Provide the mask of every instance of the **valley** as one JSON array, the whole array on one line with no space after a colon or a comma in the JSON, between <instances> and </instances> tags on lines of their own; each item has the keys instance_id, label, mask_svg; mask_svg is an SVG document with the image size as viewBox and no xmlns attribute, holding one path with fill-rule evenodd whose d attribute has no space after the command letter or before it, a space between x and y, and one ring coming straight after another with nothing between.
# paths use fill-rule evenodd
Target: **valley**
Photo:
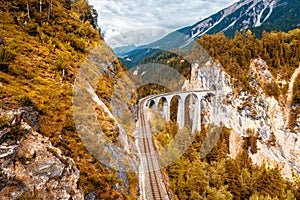
<instances>
[{"instance_id":1,"label":"valley","mask_svg":"<svg viewBox=\"0 0 300 200\"><path fill-rule=\"evenodd\" d=\"M300 53L299 2L291 0L241 0L195 23L172 32L158 40L141 46L132 44L114 49L107 44L104 32L98 25L102 15L86 0L30 0L26 1L2 1L0 9L2 18L0 32L0 199L76 199L80 200L115 199L238 199L300 199ZM122 10L115 9L115 14L120 14ZM147 29L147 34L152 34L153 29ZM112 9L107 7L106 14Z\"/></svg>"}]
</instances>

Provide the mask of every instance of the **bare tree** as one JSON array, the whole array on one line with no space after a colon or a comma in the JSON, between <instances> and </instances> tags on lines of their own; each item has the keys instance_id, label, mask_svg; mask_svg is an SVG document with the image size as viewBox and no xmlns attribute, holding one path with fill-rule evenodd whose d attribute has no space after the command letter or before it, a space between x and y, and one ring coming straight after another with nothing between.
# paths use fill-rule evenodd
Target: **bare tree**
<instances>
[{"instance_id":1,"label":"bare tree","mask_svg":"<svg viewBox=\"0 0 300 200\"><path fill-rule=\"evenodd\" d=\"M5 41L3 36L0 36L0 45L6 46L5 45Z\"/></svg>"},{"instance_id":2,"label":"bare tree","mask_svg":"<svg viewBox=\"0 0 300 200\"><path fill-rule=\"evenodd\" d=\"M51 15L52 9L52 2L53 4L52 0L50 0L48 12L48 18L49 20Z\"/></svg>"},{"instance_id":3,"label":"bare tree","mask_svg":"<svg viewBox=\"0 0 300 200\"><path fill-rule=\"evenodd\" d=\"M4 31L4 13L5 9L4 4L4 0L1 1L1 6L3 10L2 15L2 28Z\"/></svg>"},{"instance_id":4,"label":"bare tree","mask_svg":"<svg viewBox=\"0 0 300 200\"><path fill-rule=\"evenodd\" d=\"M40 7L40 14L42 11L42 0L39 1L39 7L40 5L39 9Z\"/></svg>"},{"instance_id":5,"label":"bare tree","mask_svg":"<svg viewBox=\"0 0 300 200\"><path fill-rule=\"evenodd\" d=\"M27 0L27 9L28 19L30 19L30 11L29 8L30 10L29 5L29 0Z\"/></svg>"}]
</instances>

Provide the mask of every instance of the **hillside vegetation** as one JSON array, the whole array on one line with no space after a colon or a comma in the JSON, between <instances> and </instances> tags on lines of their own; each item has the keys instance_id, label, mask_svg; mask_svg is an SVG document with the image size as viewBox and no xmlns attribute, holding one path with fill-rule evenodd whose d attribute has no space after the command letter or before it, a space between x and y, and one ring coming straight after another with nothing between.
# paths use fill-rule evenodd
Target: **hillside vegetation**
<instances>
[{"instance_id":1,"label":"hillside vegetation","mask_svg":"<svg viewBox=\"0 0 300 200\"><path fill-rule=\"evenodd\" d=\"M0 97L1 109L10 109L22 106L32 106L36 109L39 120L40 132L49 138L53 145L61 149L65 155L73 158L80 171L80 186L86 194L93 192L100 199L135 198L135 188L130 191L124 187L122 181L116 178L116 173L105 168L91 155L85 149L76 132L72 116L72 85L79 67L86 58L90 50L104 42L97 24L97 12L84 0L43 0L39 1L35 0L19 1L14 0L10 1L2 1L1 8L0 47ZM99 87L97 92L102 94L104 98L109 98L110 94L108 87ZM113 78L105 75L102 79L102 85L110 85L114 83ZM102 123L111 124L109 117L102 117ZM136 184L135 176L129 177L129 183ZM122 71L121 65L116 62L117 71Z\"/></svg>"},{"instance_id":2,"label":"hillside vegetation","mask_svg":"<svg viewBox=\"0 0 300 200\"><path fill-rule=\"evenodd\" d=\"M299 39L300 33L300 29L296 29L287 33L281 32L273 32L269 33L263 32L262 39L258 39L249 31L242 33L236 32L235 37L232 39L226 37L221 33L213 35L205 35L198 40L198 41L208 52L213 58L219 61L226 72L235 80L235 84L243 87L244 89L251 90L247 77L250 63L250 60L256 57L260 57L265 60L273 76L279 80L284 80L288 82L296 68L299 66L300 48L300 43ZM287 85L281 87L281 91L284 95L287 90ZM266 87L266 92L269 93ZM276 96L280 94L273 94Z\"/></svg>"},{"instance_id":3,"label":"hillside vegetation","mask_svg":"<svg viewBox=\"0 0 300 200\"><path fill-rule=\"evenodd\" d=\"M193 142L184 154L174 162L163 170L169 176L170 186L174 195L174 199L200 199L213 200L217 199L224 200L232 199L236 200L245 199L255 200L272 199L300 199L300 188L299 175L294 177L294 181L290 181L282 178L280 167L270 168L264 164L261 166L254 165L247 152L250 146L254 154L257 148L256 145L256 138L251 135L243 138L243 150L238 154L236 158L229 158L229 138L233 130L223 127L221 136L212 150L205 158L200 159L199 154L205 137L207 137L207 129L203 126L201 132L197 132ZM156 136L158 143L163 146L172 139L168 136L177 134L178 126L173 122L168 122Z\"/></svg>"},{"instance_id":4,"label":"hillside vegetation","mask_svg":"<svg viewBox=\"0 0 300 200\"><path fill-rule=\"evenodd\" d=\"M222 134L211 152L203 159L199 159L199 153L205 137L207 137L207 129L203 126L200 132L197 133L192 145L188 149L180 158L165 169L170 181L170 185L176 199L252 199L300 199L300 194L299 175L295 175L294 180L290 181L285 179L281 176L281 167L270 168L265 164L258 166L253 163L248 152L250 148L252 155L258 151L257 142L258 138L251 133L251 130L247 130L249 137L242 137L242 151L234 158L229 158L229 139L234 130L223 127ZM231 78L235 92L247 91L251 95L255 96L257 92L250 84L249 67L252 59L259 57L265 60L271 75L276 79L269 85L265 84L262 88L264 93L268 96L273 96L277 99L284 98L285 104L287 100L289 83L295 70L299 67L300 49L300 44L299 40L300 32L299 28L286 33L282 32L273 32L269 33L263 32L261 39L258 39L249 31L241 33L236 33L234 38L227 38L221 33L213 35L204 35L198 41L206 50L215 61L219 63L221 67ZM186 62L181 62L183 58L173 53L161 51L146 59L142 62L143 64L152 62L164 64L174 68L182 73L186 78L190 78L190 63ZM172 122L156 125L164 128L155 135L158 147L163 147L170 143L178 130L176 119L171 117ZM300 113L299 104L299 96L300 92L298 75L294 81L291 107L290 124L291 130ZM142 96L145 96L155 91L155 93L163 92L165 88L155 85L151 85L140 90ZM176 110L177 105L171 104L171 112ZM192 59L197 61L197 54L194 54ZM193 52L197 52L196 48Z\"/></svg>"},{"instance_id":5,"label":"hillside vegetation","mask_svg":"<svg viewBox=\"0 0 300 200\"><path fill-rule=\"evenodd\" d=\"M249 30L241 33L237 32L233 38L226 37L222 32L214 35L204 35L196 41L201 45L196 45L191 56L191 60L198 60L197 56L198 48L202 46L216 62L220 63L222 68L227 74L231 76L233 85L237 92L243 90L255 95L257 91L252 87L250 85L251 80L249 75L250 71L249 68L251 60L258 57L262 58L266 63L269 68L268 69L275 80L270 83L262 85L262 88L265 94L269 96L273 96L277 99L283 98L287 104L288 89L291 78L296 69L300 66L300 40L300 28L298 28L287 32L289 33L275 31L268 33L264 31L261 39L256 38L254 34ZM190 78L191 70L191 65L188 61L182 62L182 57L173 53L165 51L160 51L155 54L143 60L140 64L152 63L153 62L167 65L177 70L181 73L188 79ZM299 115L300 111L297 105L299 90L298 78L294 83L293 101L291 104L295 108L290 117L291 118L290 125L293 130L292 126ZM150 95L149 90L144 89L141 95L142 96ZM152 89L157 91L159 87L155 85L151 85Z\"/></svg>"},{"instance_id":6,"label":"hillside vegetation","mask_svg":"<svg viewBox=\"0 0 300 200\"><path fill-rule=\"evenodd\" d=\"M250 94L255 95L257 91L250 85L249 66L252 59L256 57L262 58L266 63L271 74L274 78L273 82L261 85L262 88L265 94L269 96L273 96L278 100L282 101L282 97L285 105L288 105L287 99L289 83L295 70L300 66L300 29L298 28L287 32L289 33L272 31L271 33L263 32L261 39L257 39L249 29L247 32L241 33L236 32L235 37L232 39L227 38L221 33L214 35L205 35L197 41L208 51L208 52L212 57L220 63L224 71L231 76L234 86L238 91L243 90L248 91ZM297 103L298 101L297 94L299 94L299 84L298 79L294 82L293 91L293 99L290 105L294 105L294 109L290 113L290 128L293 129L296 119L300 114L300 110Z\"/></svg>"},{"instance_id":7,"label":"hillside vegetation","mask_svg":"<svg viewBox=\"0 0 300 200\"><path fill-rule=\"evenodd\" d=\"M128 174L129 187L125 187L123 182L117 178L117 173L102 166L84 147L76 131L72 115L72 86L78 70L90 51L104 42L97 24L97 12L84 0L26 0L19 1L2 1L1 7L0 38L0 91L1 109L10 109L25 106L33 106L36 110L39 120L40 132L49 138L53 145L61 149L64 155L73 158L80 171L80 178L79 183L85 194L92 192L100 199L136 199L137 193L136 189L137 183L135 175ZM300 181L297 177L293 183L283 179L278 168L270 169L265 166L260 167L253 165L247 153L250 146L255 152L255 137L244 138L244 150L234 159L227 159L229 146L228 141L231 130L224 127L222 135L212 152L204 159L199 159L199 150L206 133L205 127L202 127L202 132L197 134L196 139L186 152L175 162L166 168L165 173L170 177L170 185L176 199L300 199ZM294 71L299 65L300 50L299 41L300 29L296 29L286 33L280 32L262 33L262 39L257 39L250 31L242 33L236 33L234 38L230 39L226 37L221 33L214 35L204 35L198 41L232 78L235 88L256 94L249 84L248 76L250 60L258 56L266 61L272 74L277 79L278 84L264 87L265 93L276 98L282 95L285 99L289 84L279 84L279 82L289 82ZM125 71L116 59L111 70L102 76L96 92L109 108L114 83L120 72ZM182 57L166 52L159 52L142 63L155 62L170 65L183 74L186 78L190 78L190 63L182 61ZM100 114L104 111L97 106L97 111L102 117L98 119L102 125L106 127L105 134L115 141L117 131L114 122L105 115ZM168 144L171 138L166 137L166 133L173 136L177 130L177 126L174 122L170 122L155 136L161 146ZM295 113L291 118L291 124L297 120L299 109L300 79L298 75L294 83L291 106L297 107ZM139 97L167 90L161 86L153 84L152 89L144 86L139 89Z\"/></svg>"},{"instance_id":8,"label":"hillside vegetation","mask_svg":"<svg viewBox=\"0 0 300 200\"><path fill-rule=\"evenodd\" d=\"M300 43L299 39L300 35L300 27L287 33L283 32L263 32L261 39L257 39L253 33L249 30L242 33L236 32L235 37L231 38L226 37L222 32L214 35L204 35L199 39L197 41L208 53L214 60L220 63L222 67L233 79L234 85L246 90L253 92L248 79L250 60L260 56L264 60L265 60L272 74L278 81L282 82L284 81L289 82L290 79L296 68L299 68L300 47ZM182 62L182 57L166 51L159 51L159 52L143 60L140 64L153 63L159 63L167 65L177 70L189 79L191 67L189 62ZM276 94L268 89L270 88L264 88L267 94L273 95L276 97L281 94L285 95L288 88L287 84L283 85L281 84L279 89ZM199 46L197 44L193 50L194 54L192 59L197 61L197 54Z\"/></svg>"}]
</instances>

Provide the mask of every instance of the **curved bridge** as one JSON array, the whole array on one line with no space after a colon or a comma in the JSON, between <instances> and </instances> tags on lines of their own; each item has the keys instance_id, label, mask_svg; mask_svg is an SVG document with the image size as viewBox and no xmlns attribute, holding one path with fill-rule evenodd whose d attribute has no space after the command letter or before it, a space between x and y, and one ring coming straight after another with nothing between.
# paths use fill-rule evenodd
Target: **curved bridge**
<instances>
[{"instance_id":1,"label":"curved bridge","mask_svg":"<svg viewBox=\"0 0 300 200\"><path fill-rule=\"evenodd\" d=\"M160 101L162 101L163 106L162 107L162 113L161 111L162 116L166 121L170 120L170 107L172 99L176 97L178 99L177 118L177 122L179 126L179 128L183 128L185 125L185 118L186 102L188 99L188 97L192 97L194 101L194 103L190 103L188 110L193 111L189 113L194 115L189 117L194 120L193 121L192 126L192 131L200 131L201 127L201 100L202 100L204 96L211 95L214 93L208 90L198 90L196 91L186 91L178 92L166 93L147 97L146 106L157 111L158 111L158 106Z\"/></svg>"},{"instance_id":2,"label":"curved bridge","mask_svg":"<svg viewBox=\"0 0 300 200\"><path fill-rule=\"evenodd\" d=\"M159 163L157 158L157 154L151 132L150 127L149 119L147 119L146 108L147 107L158 111L159 103L161 100L163 105L161 114L165 120L170 120L170 107L172 99L176 97L178 101L177 121L179 125L179 128L183 128L185 125L185 109L193 109L194 111L191 117L192 121L192 131L200 130L201 126L201 101L205 96L210 95L214 95L214 92L206 90L201 91L187 91L167 93L156 95L152 95L147 97L140 100L138 105L140 109L138 110L138 114L137 129L140 135L136 140L139 151L140 159L139 175L141 191L141 199L145 199L150 200L155 199L172 199L172 195L170 191L165 183L163 176L160 169ZM191 105L187 108L185 107L189 96L194 100Z\"/></svg>"}]
</instances>

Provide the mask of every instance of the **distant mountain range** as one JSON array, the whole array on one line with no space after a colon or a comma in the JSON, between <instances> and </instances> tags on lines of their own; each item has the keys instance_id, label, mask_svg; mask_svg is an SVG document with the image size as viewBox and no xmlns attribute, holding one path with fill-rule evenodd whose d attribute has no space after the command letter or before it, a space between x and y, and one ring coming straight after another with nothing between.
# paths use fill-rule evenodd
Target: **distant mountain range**
<instances>
[{"instance_id":1,"label":"distant mountain range","mask_svg":"<svg viewBox=\"0 0 300 200\"><path fill-rule=\"evenodd\" d=\"M300 26L300 0L242 0L204 19L191 26L186 27L170 33L161 39L146 45L140 46L130 51L126 51L129 48L123 48L125 51L119 48L115 52L123 64L130 68L138 64L144 58L152 55L160 49L168 50L174 48L181 48L186 49L193 46L195 39L204 34L214 34L220 32L224 32L225 35L229 37L233 37L235 32L249 29L258 37L260 37L263 30L268 31L276 30L281 31L287 31Z\"/></svg>"},{"instance_id":2,"label":"distant mountain range","mask_svg":"<svg viewBox=\"0 0 300 200\"><path fill-rule=\"evenodd\" d=\"M137 46L133 45L129 45L127 46L117 47L113 49L114 53L117 55L121 55L122 53L131 51L137 48Z\"/></svg>"}]
</instances>

